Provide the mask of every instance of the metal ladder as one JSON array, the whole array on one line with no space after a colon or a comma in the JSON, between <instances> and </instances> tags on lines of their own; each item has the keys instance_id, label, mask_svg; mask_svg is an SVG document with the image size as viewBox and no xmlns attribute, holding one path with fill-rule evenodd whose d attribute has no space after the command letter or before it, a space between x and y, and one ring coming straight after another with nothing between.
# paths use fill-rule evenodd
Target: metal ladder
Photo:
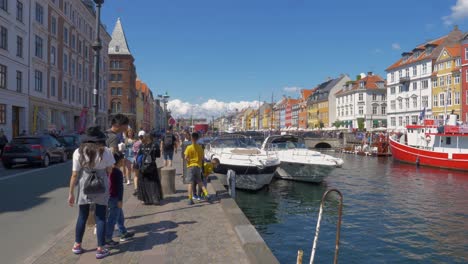
<instances>
[{"instance_id":1,"label":"metal ladder","mask_svg":"<svg viewBox=\"0 0 468 264\"><path fill-rule=\"evenodd\" d=\"M323 211L324 203L327 197L330 193L334 192L338 194L340 199L338 210L338 214L337 229L336 234L335 247L334 264L338 264L338 258L339 246L340 234L342 215L343 199L343 195L339 190L335 189L331 189L326 191L322 197L319 212L316 228L314 240L312 248L310 260L309 264L313 264L319 235L320 229L320 225L322 217ZM303 251L299 249L297 259L297 264L302 264Z\"/></svg>"}]
</instances>

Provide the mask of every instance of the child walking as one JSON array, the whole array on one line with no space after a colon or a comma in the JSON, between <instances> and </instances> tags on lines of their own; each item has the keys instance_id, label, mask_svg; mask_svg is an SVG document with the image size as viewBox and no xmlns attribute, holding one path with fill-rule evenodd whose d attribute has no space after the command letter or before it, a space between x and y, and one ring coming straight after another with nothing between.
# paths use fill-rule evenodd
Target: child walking
<instances>
[{"instance_id":1,"label":"child walking","mask_svg":"<svg viewBox=\"0 0 468 264\"><path fill-rule=\"evenodd\" d=\"M116 222L120 233L120 241L122 242L127 240L133 237L135 233L128 232L124 224L125 219L124 214L122 209L123 193L124 189L123 182L123 176L122 172L119 168L125 163L124 155L120 153L115 153L114 155L115 163L112 169L109 180L110 186L110 195L108 205L108 216L107 220L105 237L106 245L111 246L115 246L120 243L112 239L115 226Z\"/></svg>"}]
</instances>

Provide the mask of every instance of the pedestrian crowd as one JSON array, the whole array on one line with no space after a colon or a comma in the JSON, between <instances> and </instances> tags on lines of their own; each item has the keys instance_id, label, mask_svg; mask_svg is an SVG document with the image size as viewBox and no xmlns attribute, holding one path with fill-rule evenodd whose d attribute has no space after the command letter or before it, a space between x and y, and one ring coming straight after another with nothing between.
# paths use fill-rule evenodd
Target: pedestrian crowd
<instances>
[{"instance_id":1,"label":"pedestrian crowd","mask_svg":"<svg viewBox=\"0 0 468 264\"><path fill-rule=\"evenodd\" d=\"M194 200L204 200L211 202L206 187L207 177L213 170L213 166L217 166L216 160L213 164L203 161L203 148L196 143L199 137L197 133L176 136L171 126L161 138L153 133L147 133L142 129L136 134L134 130L129 127L129 119L124 115L118 114L113 117L110 129L103 131L98 127L90 127L82 137L81 144L73 153L73 159L72 172L70 181L68 202L70 206L78 205L79 211L75 232L75 242L71 251L76 254L83 254L82 242L88 217L93 205L95 217L95 231L97 240L96 259L102 259L110 254L109 248L117 246L121 242L131 239L135 234L128 231L124 224L125 220L123 205L124 184L131 185L133 181L134 194L143 205L160 205L163 198L160 177L156 162L156 158L164 158L164 167L172 167L172 160L180 145L179 140L184 141L190 140L191 144L186 147L183 156L187 163L188 193L189 205L194 204ZM119 242L113 239L116 224L119 234Z\"/></svg>"}]
</instances>

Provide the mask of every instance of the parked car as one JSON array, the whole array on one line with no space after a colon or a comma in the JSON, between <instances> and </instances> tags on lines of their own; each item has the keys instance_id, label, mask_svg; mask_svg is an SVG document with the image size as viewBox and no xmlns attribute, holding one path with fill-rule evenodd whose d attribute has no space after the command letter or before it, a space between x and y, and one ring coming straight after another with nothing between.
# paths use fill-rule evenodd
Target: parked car
<instances>
[{"instance_id":1,"label":"parked car","mask_svg":"<svg viewBox=\"0 0 468 264\"><path fill-rule=\"evenodd\" d=\"M76 134L72 134L68 135L62 135L57 137L57 139L65 148L65 152L66 152L69 159L71 159L74 152L80 145L81 144L80 135Z\"/></svg>"},{"instance_id":2,"label":"parked car","mask_svg":"<svg viewBox=\"0 0 468 264\"><path fill-rule=\"evenodd\" d=\"M5 168L10 169L13 165L20 164L33 164L45 167L49 166L50 162L65 162L67 159L67 155L65 151L65 147L53 137L49 135L40 135L38 136L22 136L14 138L9 144L5 146L2 161Z\"/></svg>"}]
</instances>

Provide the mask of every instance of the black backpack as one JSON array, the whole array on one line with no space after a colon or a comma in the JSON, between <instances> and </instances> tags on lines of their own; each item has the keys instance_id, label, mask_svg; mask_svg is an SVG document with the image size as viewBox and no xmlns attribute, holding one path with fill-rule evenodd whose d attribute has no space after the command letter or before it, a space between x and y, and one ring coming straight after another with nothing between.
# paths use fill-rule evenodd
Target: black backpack
<instances>
[{"instance_id":1,"label":"black backpack","mask_svg":"<svg viewBox=\"0 0 468 264\"><path fill-rule=\"evenodd\" d=\"M139 169L141 173L145 174L149 172L154 168L155 164L151 154L153 147L153 146L150 147L144 146L144 150L143 148L140 153L137 157L137 164Z\"/></svg>"},{"instance_id":2,"label":"black backpack","mask_svg":"<svg viewBox=\"0 0 468 264\"><path fill-rule=\"evenodd\" d=\"M106 185L105 181L107 180L105 172L105 170L100 170L84 168L82 172L82 177L84 177L84 181L83 192L85 195L89 195L102 194L106 192Z\"/></svg>"},{"instance_id":3,"label":"black backpack","mask_svg":"<svg viewBox=\"0 0 468 264\"><path fill-rule=\"evenodd\" d=\"M169 149L173 149L174 148L173 135L172 133L166 133L165 137L164 135L164 140L163 145L164 143L164 149L169 150Z\"/></svg>"}]
</instances>

